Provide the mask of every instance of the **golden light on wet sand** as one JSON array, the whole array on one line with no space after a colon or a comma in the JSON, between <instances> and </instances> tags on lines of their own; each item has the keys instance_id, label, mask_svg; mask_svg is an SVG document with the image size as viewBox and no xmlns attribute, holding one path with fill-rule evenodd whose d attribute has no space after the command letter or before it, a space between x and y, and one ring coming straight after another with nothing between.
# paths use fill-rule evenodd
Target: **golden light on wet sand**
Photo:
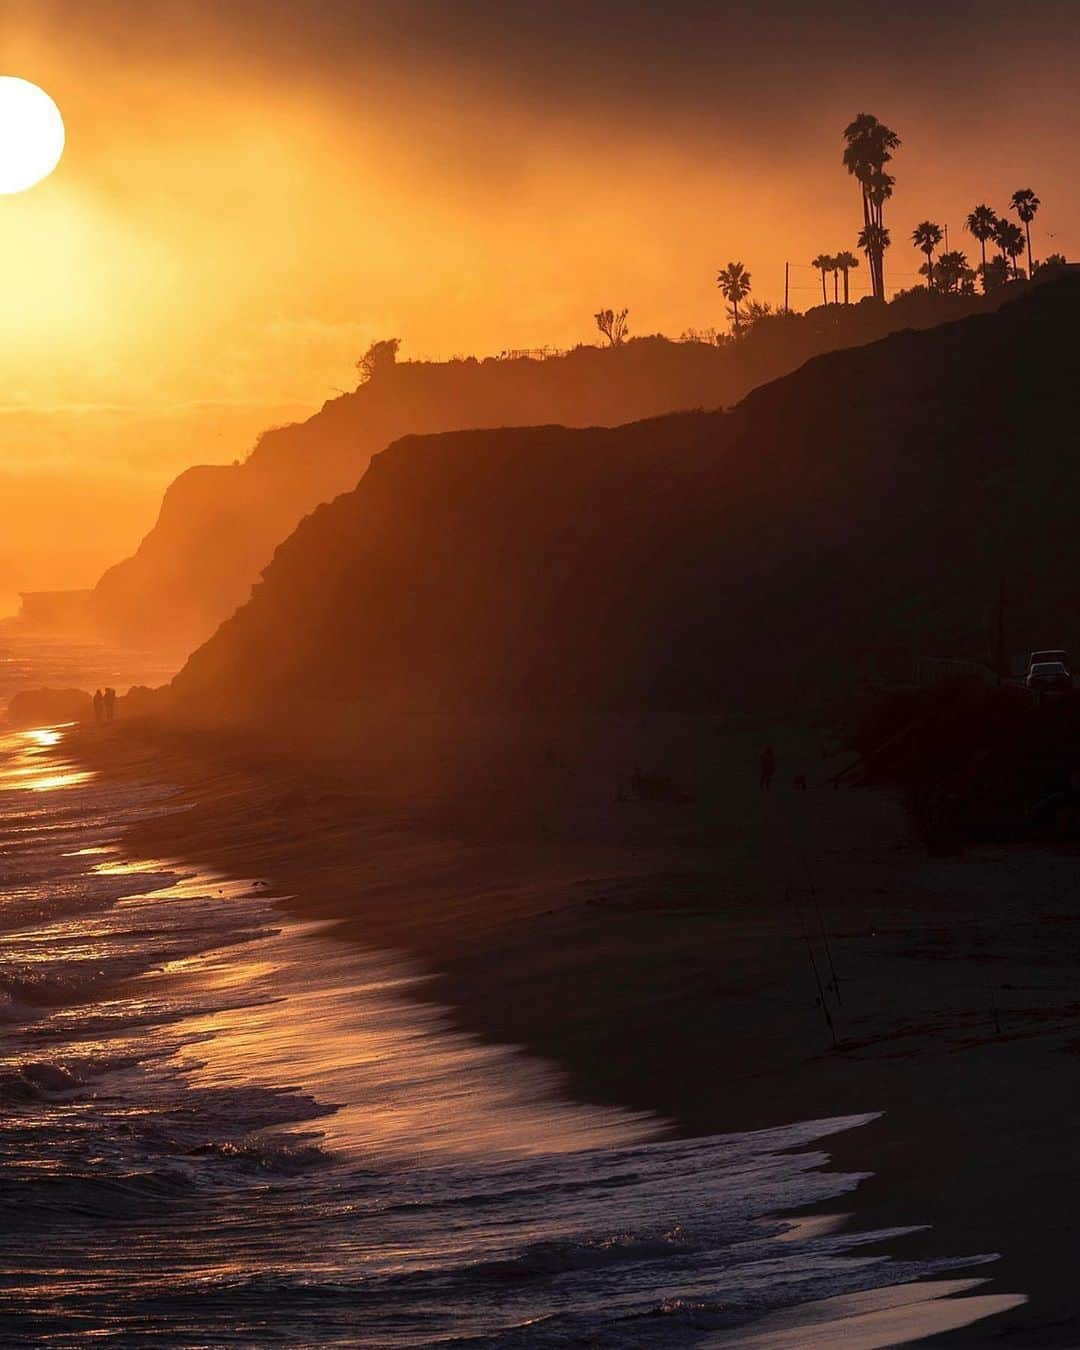
<instances>
[{"instance_id":1,"label":"golden light on wet sand","mask_svg":"<svg viewBox=\"0 0 1080 1350\"><path fill-rule=\"evenodd\" d=\"M26 191L50 175L58 164L64 150L65 138L64 122L56 103L43 89L24 79L12 76L0 76L0 194L9 195Z\"/></svg>"}]
</instances>

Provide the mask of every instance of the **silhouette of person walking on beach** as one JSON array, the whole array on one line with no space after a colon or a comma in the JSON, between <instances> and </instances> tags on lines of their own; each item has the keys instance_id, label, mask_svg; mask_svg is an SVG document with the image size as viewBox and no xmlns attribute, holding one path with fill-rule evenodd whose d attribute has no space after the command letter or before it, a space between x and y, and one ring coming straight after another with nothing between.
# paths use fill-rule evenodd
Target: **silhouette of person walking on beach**
<instances>
[{"instance_id":1,"label":"silhouette of person walking on beach","mask_svg":"<svg viewBox=\"0 0 1080 1350\"><path fill-rule=\"evenodd\" d=\"M762 751L760 757L760 767L759 790L767 792L771 791L772 782L776 769L776 760L775 751L770 743Z\"/></svg>"},{"instance_id":2,"label":"silhouette of person walking on beach","mask_svg":"<svg viewBox=\"0 0 1080 1350\"><path fill-rule=\"evenodd\" d=\"M104 695L99 687L95 692L92 699L95 722L101 723L104 715Z\"/></svg>"},{"instance_id":3,"label":"silhouette of person walking on beach","mask_svg":"<svg viewBox=\"0 0 1080 1350\"><path fill-rule=\"evenodd\" d=\"M116 693L115 689L110 687L105 689L103 701L106 720L110 722L114 720L115 715Z\"/></svg>"}]
</instances>

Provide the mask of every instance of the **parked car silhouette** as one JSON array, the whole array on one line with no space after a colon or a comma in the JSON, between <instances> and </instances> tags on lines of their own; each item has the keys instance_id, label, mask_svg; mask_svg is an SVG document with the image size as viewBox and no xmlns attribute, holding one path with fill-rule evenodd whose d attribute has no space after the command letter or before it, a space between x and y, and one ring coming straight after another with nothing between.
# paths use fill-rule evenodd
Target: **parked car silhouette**
<instances>
[{"instance_id":1,"label":"parked car silhouette","mask_svg":"<svg viewBox=\"0 0 1080 1350\"><path fill-rule=\"evenodd\" d=\"M1068 668L1068 654L1063 650L1055 649L1053 650L1042 650L1032 652L1029 659L1028 673L1030 673L1037 664L1058 663Z\"/></svg>"},{"instance_id":2,"label":"parked car silhouette","mask_svg":"<svg viewBox=\"0 0 1080 1350\"><path fill-rule=\"evenodd\" d=\"M1033 664L1030 669L1025 682L1030 691L1040 694L1054 692L1072 691L1073 686L1072 677L1062 661L1047 661Z\"/></svg>"}]
</instances>

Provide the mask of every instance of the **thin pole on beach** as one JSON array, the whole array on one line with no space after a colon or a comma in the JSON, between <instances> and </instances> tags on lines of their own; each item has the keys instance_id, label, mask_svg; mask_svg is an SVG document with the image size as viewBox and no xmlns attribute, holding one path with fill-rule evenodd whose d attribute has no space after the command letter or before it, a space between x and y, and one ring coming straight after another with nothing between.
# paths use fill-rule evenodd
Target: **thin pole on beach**
<instances>
[{"instance_id":1,"label":"thin pole on beach","mask_svg":"<svg viewBox=\"0 0 1080 1350\"><path fill-rule=\"evenodd\" d=\"M993 983L989 971L980 965L978 958L973 955L972 959L982 973L990 1001L990 1007L996 1035L1001 1036L1001 1022ZM982 942L982 930L977 916L974 917L974 925L977 942Z\"/></svg>"},{"instance_id":2,"label":"thin pole on beach","mask_svg":"<svg viewBox=\"0 0 1080 1350\"><path fill-rule=\"evenodd\" d=\"M834 964L827 932L825 927L816 889L811 873L805 848L802 852L802 858L809 894L813 903L824 948L830 969L833 989L837 998L838 1007L842 1007L842 998L839 978Z\"/></svg>"},{"instance_id":3,"label":"thin pole on beach","mask_svg":"<svg viewBox=\"0 0 1080 1350\"><path fill-rule=\"evenodd\" d=\"M798 919L801 933L805 944L818 993L818 1000L823 1012L824 1018L835 1048L838 1042L835 1026L830 1012L827 1005L826 993L822 983L811 940L807 932L802 911L794 897L790 886L787 886L787 897L795 909Z\"/></svg>"}]
</instances>

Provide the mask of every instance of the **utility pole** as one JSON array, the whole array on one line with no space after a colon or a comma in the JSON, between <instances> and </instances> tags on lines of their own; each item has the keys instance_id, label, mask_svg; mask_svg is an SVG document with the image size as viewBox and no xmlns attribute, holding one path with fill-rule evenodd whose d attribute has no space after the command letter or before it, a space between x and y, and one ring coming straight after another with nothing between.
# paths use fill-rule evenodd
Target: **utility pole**
<instances>
[{"instance_id":1,"label":"utility pole","mask_svg":"<svg viewBox=\"0 0 1080 1350\"><path fill-rule=\"evenodd\" d=\"M784 310L785 314L789 312L789 282L790 264L787 260L785 263L785 289Z\"/></svg>"},{"instance_id":2,"label":"utility pole","mask_svg":"<svg viewBox=\"0 0 1080 1350\"><path fill-rule=\"evenodd\" d=\"M949 229L948 224L944 224L944 235L945 251L949 252Z\"/></svg>"}]
</instances>

